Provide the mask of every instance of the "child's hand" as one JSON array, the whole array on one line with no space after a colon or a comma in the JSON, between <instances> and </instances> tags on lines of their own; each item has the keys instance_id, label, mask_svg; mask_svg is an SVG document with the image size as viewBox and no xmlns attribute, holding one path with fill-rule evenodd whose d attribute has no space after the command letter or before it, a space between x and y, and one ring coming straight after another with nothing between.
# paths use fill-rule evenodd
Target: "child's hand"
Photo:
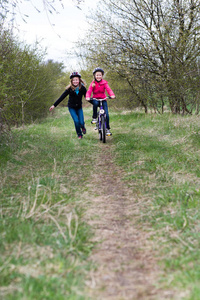
<instances>
[{"instance_id":1,"label":"child's hand","mask_svg":"<svg viewBox=\"0 0 200 300\"><path fill-rule=\"evenodd\" d=\"M49 109L49 111L52 111L55 107L53 104Z\"/></svg>"},{"instance_id":2,"label":"child's hand","mask_svg":"<svg viewBox=\"0 0 200 300\"><path fill-rule=\"evenodd\" d=\"M89 98L85 98L85 100L89 101L91 99Z\"/></svg>"},{"instance_id":3,"label":"child's hand","mask_svg":"<svg viewBox=\"0 0 200 300\"><path fill-rule=\"evenodd\" d=\"M112 99L117 98L114 96L109 97Z\"/></svg>"}]
</instances>

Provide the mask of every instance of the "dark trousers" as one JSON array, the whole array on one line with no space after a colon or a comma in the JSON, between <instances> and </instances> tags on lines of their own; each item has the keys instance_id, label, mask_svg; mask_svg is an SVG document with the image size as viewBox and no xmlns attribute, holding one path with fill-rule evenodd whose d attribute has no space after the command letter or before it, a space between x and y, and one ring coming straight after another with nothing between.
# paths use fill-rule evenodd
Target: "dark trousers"
<instances>
[{"instance_id":1,"label":"dark trousers","mask_svg":"<svg viewBox=\"0 0 200 300\"><path fill-rule=\"evenodd\" d=\"M108 108L107 101L105 100L102 101L103 108L106 114L106 128L109 129L110 129L109 121L109 117ZM91 100L89 101L92 105L93 103L93 115L92 117L96 119L97 117L97 109L99 105L99 101L95 100Z\"/></svg>"}]
</instances>

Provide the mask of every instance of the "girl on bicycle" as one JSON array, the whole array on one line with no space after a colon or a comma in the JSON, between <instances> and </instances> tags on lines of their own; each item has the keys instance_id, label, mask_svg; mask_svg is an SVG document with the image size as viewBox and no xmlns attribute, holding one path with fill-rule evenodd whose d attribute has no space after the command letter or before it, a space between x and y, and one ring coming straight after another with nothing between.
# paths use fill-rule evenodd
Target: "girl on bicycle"
<instances>
[{"instance_id":1,"label":"girl on bicycle","mask_svg":"<svg viewBox=\"0 0 200 300\"><path fill-rule=\"evenodd\" d=\"M85 98L86 94L87 90L86 91L85 85L82 79L81 80L81 75L77 72L73 72L70 76L70 83L66 88L64 92L50 108L49 110L52 111L60 102L64 100L67 95L69 95L68 104L68 109L74 122L75 127L77 135L79 139L82 139L84 133L85 134L86 134L86 130L85 125L83 112L82 105L82 99L83 95Z\"/></svg>"},{"instance_id":2,"label":"girl on bicycle","mask_svg":"<svg viewBox=\"0 0 200 300\"><path fill-rule=\"evenodd\" d=\"M103 99L106 98L105 90L112 99L116 98L114 93L109 86L107 81L103 79L104 71L102 68L96 67L93 72L94 78L94 79L91 83L88 90L86 94L86 100L93 104L93 114L91 123L94 124L97 122L97 108L99 104L100 103L96 100L90 100L91 95L93 92L93 98L99 99ZM106 124L107 128L106 131L106 135L108 135L109 136L113 134L110 132L109 118L108 107L106 99L102 102L106 115Z\"/></svg>"}]
</instances>

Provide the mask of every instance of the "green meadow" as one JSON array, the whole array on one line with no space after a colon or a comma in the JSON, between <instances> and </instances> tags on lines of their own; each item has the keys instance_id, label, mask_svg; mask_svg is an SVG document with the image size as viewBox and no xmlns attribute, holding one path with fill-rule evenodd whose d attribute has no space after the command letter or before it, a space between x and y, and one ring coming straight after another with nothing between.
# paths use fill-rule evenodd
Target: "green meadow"
<instances>
[{"instance_id":1,"label":"green meadow","mask_svg":"<svg viewBox=\"0 0 200 300\"><path fill-rule=\"evenodd\" d=\"M32 124L24 128L17 128L0 139L0 170L1 174L0 195L0 299L33 300L89 299L85 290L85 282L90 271L95 268L90 259L91 252L96 245L93 241L94 229L87 224L84 217L88 212L85 204L88 185L91 181L91 175L95 168L95 158L102 149L102 144L98 139L97 132L91 129L91 108L84 108L87 133L81 141L77 139L71 117L65 108L60 108L39 124ZM122 180L134 193L140 207L140 214L137 218L138 226L145 224L145 228L153 232L152 239L160 254L160 265L163 270L164 275L157 284L164 288L174 288L186 292L182 299L193 300L200 299L200 173L199 165L200 159L200 129L199 116L184 116L168 114L160 115L150 114L146 115L142 112L110 111L111 127L113 135L106 145L112 147L114 162L124 170Z\"/></svg>"}]
</instances>

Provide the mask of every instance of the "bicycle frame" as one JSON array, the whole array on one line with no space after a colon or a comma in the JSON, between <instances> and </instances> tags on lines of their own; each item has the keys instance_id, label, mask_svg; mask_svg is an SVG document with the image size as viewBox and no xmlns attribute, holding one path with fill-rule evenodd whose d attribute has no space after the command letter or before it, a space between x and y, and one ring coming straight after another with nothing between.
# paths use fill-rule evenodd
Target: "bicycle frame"
<instances>
[{"instance_id":1,"label":"bicycle frame","mask_svg":"<svg viewBox=\"0 0 200 300\"><path fill-rule=\"evenodd\" d=\"M89 100L97 100L99 102L99 106L97 112L97 127L99 135L99 139L104 143L106 143L106 114L104 109L103 108L103 104L102 102L108 98L110 98L111 97L107 97L103 99L100 99L92 98Z\"/></svg>"}]
</instances>

